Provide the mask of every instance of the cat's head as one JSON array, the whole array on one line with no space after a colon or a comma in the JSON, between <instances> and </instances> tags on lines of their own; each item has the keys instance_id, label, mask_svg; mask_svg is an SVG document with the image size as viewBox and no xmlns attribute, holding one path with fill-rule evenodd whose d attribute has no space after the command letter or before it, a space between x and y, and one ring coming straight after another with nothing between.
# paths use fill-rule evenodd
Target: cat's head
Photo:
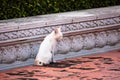
<instances>
[{"instance_id":1,"label":"cat's head","mask_svg":"<svg viewBox=\"0 0 120 80\"><path fill-rule=\"evenodd\" d=\"M63 37L63 35L61 31L61 27L57 28L54 29L55 37L56 40L61 40Z\"/></svg>"}]
</instances>

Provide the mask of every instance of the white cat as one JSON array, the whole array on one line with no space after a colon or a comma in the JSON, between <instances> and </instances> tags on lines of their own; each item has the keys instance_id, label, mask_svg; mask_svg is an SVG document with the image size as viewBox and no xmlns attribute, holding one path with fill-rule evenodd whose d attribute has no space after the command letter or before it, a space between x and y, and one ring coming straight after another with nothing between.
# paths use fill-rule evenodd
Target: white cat
<instances>
[{"instance_id":1,"label":"white cat","mask_svg":"<svg viewBox=\"0 0 120 80\"><path fill-rule=\"evenodd\" d=\"M61 31L61 30L60 26L59 28L55 28L54 31L53 31L48 35L46 36L41 44L37 55L34 63L36 65L40 65L41 66L45 64L49 64L51 62L56 62L53 60L54 54L54 49L56 45L56 43L57 41L62 39L63 37L63 35Z\"/></svg>"}]
</instances>

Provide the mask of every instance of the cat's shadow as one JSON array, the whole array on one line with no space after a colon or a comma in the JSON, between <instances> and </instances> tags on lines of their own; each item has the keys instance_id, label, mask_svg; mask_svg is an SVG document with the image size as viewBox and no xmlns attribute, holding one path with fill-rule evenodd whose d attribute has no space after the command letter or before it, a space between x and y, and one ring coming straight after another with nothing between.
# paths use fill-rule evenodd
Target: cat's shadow
<instances>
[{"instance_id":1,"label":"cat's shadow","mask_svg":"<svg viewBox=\"0 0 120 80\"><path fill-rule=\"evenodd\" d=\"M60 61L59 63L59 61L55 63L51 63L47 65L44 65L44 67L59 68L64 68L69 67L76 64L82 64L80 63L91 62L89 61L82 61L78 60L80 61L72 60L67 60L65 61Z\"/></svg>"},{"instance_id":2,"label":"cat's shadow","mask_svg":"<svg viewBox=\"0 0 120 80\"><path fill-rule=\"evenodd\" d=\"M61 62L57 62L55 63L51 63L47 65L43 65L46 67L59 68L64 68L69 67L74 64L68 63L70 64Z\"/></svg>"}]
</instances>

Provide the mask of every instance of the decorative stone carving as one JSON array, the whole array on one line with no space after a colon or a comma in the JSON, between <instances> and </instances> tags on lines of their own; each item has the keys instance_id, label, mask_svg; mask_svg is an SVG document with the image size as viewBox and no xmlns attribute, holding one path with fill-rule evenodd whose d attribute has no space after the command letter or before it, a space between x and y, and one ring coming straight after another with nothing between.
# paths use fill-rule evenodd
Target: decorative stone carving
<instances>
[{"instance_id":1,"label":"decorative stone carving","mask_svg":"<svg viewBox=\"0 0 120 80\"><path fill-rule=\"evenodd\" d=\"M21 45L17 45L15 46L17 53L15 54L16 56L18 61L23 61L28 59L29 57L30 59L30 54L31 50L29 44L19 44Z\"/></svg>"},{"instance_id":2,"label":"decorative stone carving","mask_svg":"<svg viewBox=\"0 0 120 80\"><path fill-rule=\"evenodd\" d=\"M101 48L107 45L111 46L112 44L112 46L116 44L117 43L119 43L119 36L120 30L110 30L108 31L97 32L78 35L65 37L59 42L58 43L56 47L55 52L56 54L60 54L67 53L71 51L72 52L80 51L82 49L88 50L91 49L98 47L96 48ZM35 58L36 55L38 51L41 41L36 41L38 42L33 42L20 44L9 46L4 47L0 47L0 63L11 63L17 60L19 61L23 61L31 58Z\"/></svg>"},{"instance_id":3,"label":"decorative stone carving","mask_svg":"<svg viewBox=\"0 0 120 80\"><path fill-rule=\"evenodd\" d=\"M96 37L95 41L96 45L96 47L100 47L100 48L105 46L107 43L107 36L106 32L102 32L98 33L95 33Z\"/></svg>"},{"instance_id":4,"label":"decorative stone carving","mask_svg":"<svg viewBox=\"0 0 120 80\"><path fill-rule=\"evenodd\" d=\"M71 41L71 51L72 51L76 52L82 49L83 47L83 37L80 35L75 35L77 36L72 36L70 37Z\"/></svg>"},{"instance_id":5,"label":"decorative stone carving","mask_svg":"<svg viewBox=\"0 0 120 80\"><path fill-rule=\"evenodd\" d=\"M41 42L40 40L39 42L35 42L29 43L30 49L31 50L30 54L30 58L35 58L38 52Z\"/></svg>"},{"instance_id":6,"label":"decorative stone carving","mask_svg":"<svg viewBox=\"0 0 120 80\"><path fill-rule=\"evenodd\" d=\"M82 35L84 39L83 40L83 49L90 49L94 48L95 44L95 38L93 34L91 33L89 34L84 34Z\"/></svg>"},{"instance_id":7,"label":"decorative stone carving","mask_svg":"<svg viewBox=\"0 0 120 80\"><path fill-rule=\"evenodd\" d=\"M111 18L99 20L90 21L82 22L77 23L67 24L62 25L62 31L65 32L69 32L69 33L73 31L76 31L81 30L79 31L83 30L88 29L86 30L94 28L99 28L104 27L105 28L112 24L112 25L116 24L120 24L119 21L120 23L120 17L113 17L115 18ZM44 27L31 29L23 30L16 31L3 33L0 33L0 41L9 40L20 38L24 38L33 36L42 35L48 34L56 27L60 27L58 26L47 26L49 27Z\"/></svg>"},{"instance_id":8,"label":"decorative stone carving","mask_svg":"<svg viewBox=\"0 0 120 80\"><path fill-rule=\"evenodd\" d=\"M108 36L107 34L108 43L109 45L113 45L117 43L118 41L118 37L116 35L115 31L107 31Z\"/></svg>"},{"instance_id":9,"label":"decorative stone carving","mask_svg":"<svg viewBox=\"0 0 120 80\"><path fill-rule=\"evenodd\" d=\"M8 47L3 47L1 48L2 54L1 52L2 56L1 54L2 58L2 61L0 62L5 63L12 63L17 60L15 59L17 58L15 54L16 54L17 51L16 50L14 46L6 46Z\"/></svg>"},{"instance_id":10,"label":"decorative stone carving","mask_svg":"<svg viewBox=\"0 0 120 80\"><path fill-rule=\"evenodd\" d=\"M69 38L68 37L64 37L62 41L61 39L60 43L59 41L56 47L55 52L57 54L63 54L69 52L71 48L71 42Z\"/></svg>"}]
</instances>

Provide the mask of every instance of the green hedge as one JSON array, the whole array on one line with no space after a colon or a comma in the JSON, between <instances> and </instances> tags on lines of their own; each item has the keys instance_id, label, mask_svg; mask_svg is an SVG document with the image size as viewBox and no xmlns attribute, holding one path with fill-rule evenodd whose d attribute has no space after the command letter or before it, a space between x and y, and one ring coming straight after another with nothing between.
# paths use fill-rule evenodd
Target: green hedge
<instances>
[{"instance_id":1,"label":"green hedge","mask_svg":"<svg viewBox=\"0 0 120 80\"><path fill-rule=\"evenodd\" d=\"M5 19L15 18L22 17L30 16L39 15L45 14L56 13L60 12L71 11L85 9L96 8L101 7L112 6L116 5L120 5L120 0L0 0L0 20Z\"/></svg>"}]
</instances>

